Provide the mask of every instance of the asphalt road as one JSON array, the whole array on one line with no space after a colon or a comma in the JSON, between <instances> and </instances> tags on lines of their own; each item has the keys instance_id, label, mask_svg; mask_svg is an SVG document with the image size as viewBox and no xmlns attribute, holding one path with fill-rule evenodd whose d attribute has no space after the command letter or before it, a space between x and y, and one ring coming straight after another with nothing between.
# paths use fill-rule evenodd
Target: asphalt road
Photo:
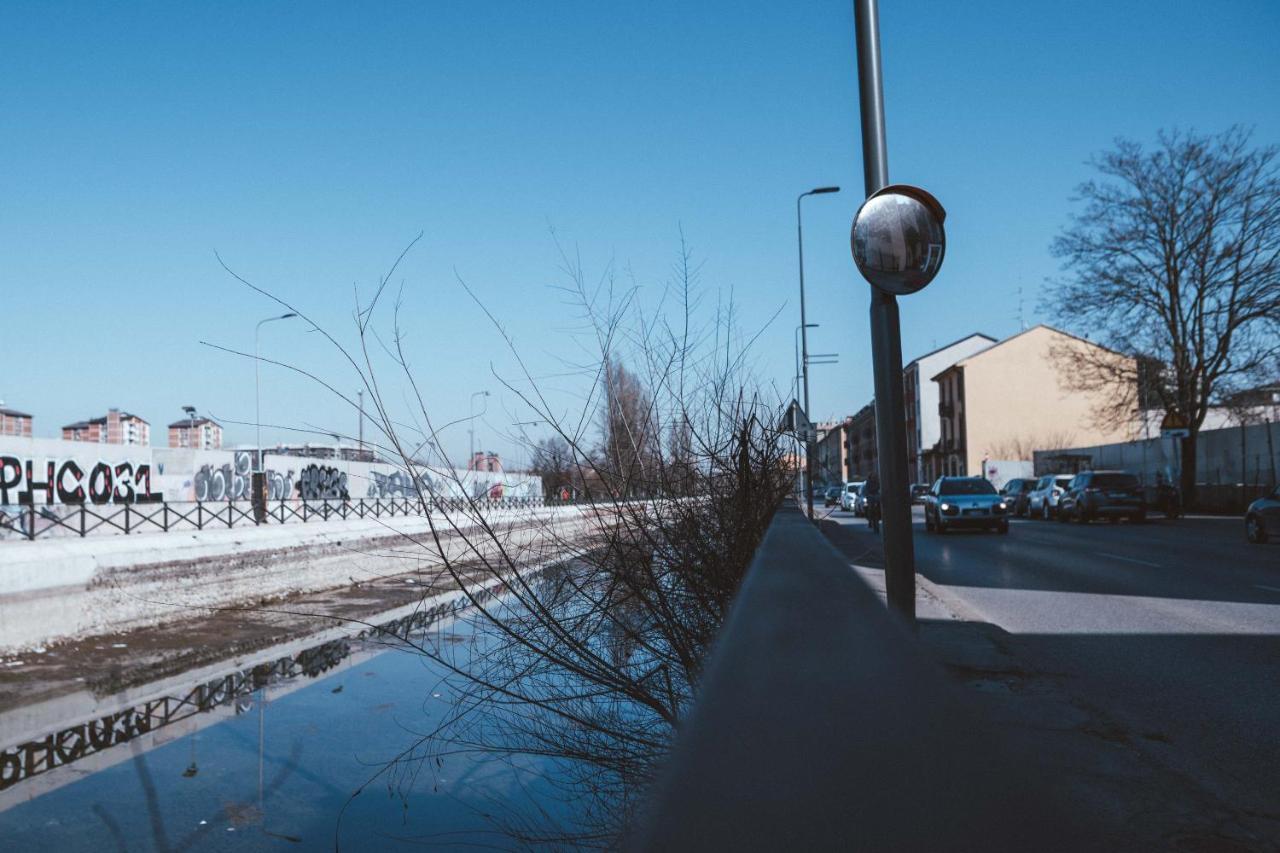
<instances>
[{"instance_id":1,"label":"asphalt road","mask_svg":"<svg viewBox=\"0 0 1280 853\"><path fill-rule=\"evenodd\" d=\"M1275 828L1280 849L1280 544L1248 545L1240 519L1196 517L1138 525L1095 523L1086 526L1016 519L1007 537L985 532L926 533L920 508L915 509L916 569L941 589L957 614L997 625L1015 638L1017 654L1030 667L1056 674L1076 700L1102 709L1132 732L1140 733L1171 769L1185 774L1212 795ZM878 565L878 537L868 531L865 521L840 512L829 517L851 527L867 545L868 565Z\"/></svg>"}]
</instances>

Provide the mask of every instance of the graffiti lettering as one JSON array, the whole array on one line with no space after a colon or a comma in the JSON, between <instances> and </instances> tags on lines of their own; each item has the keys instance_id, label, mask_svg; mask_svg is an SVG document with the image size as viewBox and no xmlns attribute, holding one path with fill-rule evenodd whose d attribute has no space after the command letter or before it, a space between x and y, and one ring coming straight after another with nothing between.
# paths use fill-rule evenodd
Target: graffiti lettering
<instances>
[{"instance_id":1,"label":"graffiti lettering","mask_svg":"<svg viewBox=\"0 0 1280 853\"><path fill-rule=\"evenodd\" d=\"M336 499L345 500L349 499L346 474L334 467L311 464L301 470L297 485L298 494L304 500L325 500Z\"/></svg>"},{"instance_id":2,"label":"graffiti lettering","mask_svg":"<svg viewBox=\"0 0 1280 853\"><path fill-rule=\"evenodd\" d=\"M401 497L417 497L419 493L415 488L412 479L409 474L399 471L386 474L370 470L369 477L368 497L380 498ZM419 479L423 494L431 494L431 489L429 479L422 475Z\"/></svg>"},{"instance_id":3,"label":"graffiti lettering","mask_svg":"<svg viewBox=\"0 0 1280 853\"><path fill-rule=\"evenodd\" d=\"M149 503L162 501L164 495L152 492L151 467L149 463L136 464L129 462L117 463L99 462L87 473L73 460L46 459L41 465L32 459L21 460L12 456L0 456L0 505L67 504L105 504Z\"/></svg>"}]
</instances>

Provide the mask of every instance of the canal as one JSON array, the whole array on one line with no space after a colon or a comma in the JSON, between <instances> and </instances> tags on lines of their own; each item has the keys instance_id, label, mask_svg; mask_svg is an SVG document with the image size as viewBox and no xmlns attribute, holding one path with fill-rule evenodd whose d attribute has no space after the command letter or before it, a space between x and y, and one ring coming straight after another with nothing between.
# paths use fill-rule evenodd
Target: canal
<instances>
[{"instance_id":1,"label":"canal","mask_svg":"<svg viewBox=\"0 0 1280 853\"><path fill-rule=\"evenodd\" d=\"M410 646L416 644L447 661L485 652L464 616L447 609L402 615L390 631L410 640L409 646L378 632L268 650L225 671L202 671L110 697L81 697L94 712L75 719L75 697L49 709L0 719L0 832L4 850L121 851L285 850L508 849L519 846L511 828L540 835L572 817L572 806L550 780L557 771L552 760L490 750L472 750L439 740L437 731L468 700L444 664Z\"/></svg>"}]
</instances>

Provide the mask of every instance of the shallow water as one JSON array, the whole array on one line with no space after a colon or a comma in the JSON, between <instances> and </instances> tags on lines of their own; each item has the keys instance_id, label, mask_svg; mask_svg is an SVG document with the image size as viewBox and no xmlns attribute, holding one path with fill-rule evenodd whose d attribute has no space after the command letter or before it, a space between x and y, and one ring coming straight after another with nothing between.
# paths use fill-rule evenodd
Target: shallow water
<instances>
[{"instance_id":1,"label":"shallow water","mask_svg":"<svg viewBox=\"0 0 1280 853\"><path fill-rule=\"evenodd\" d=\"M552 796L544 775L553 771L550 763L464 753L422 763L410 784L395 784L406 775L378 773L450 711L453 695L442 679L443 667L418 654L359 641L324 644L321 656L290 655L259 666L257 680L235 672L210 693L194 681L172 692L177 699L162 712L152 704L143 729L120 718L113 743L99 731L50 732L63 754L80 755L55 767L32 763L24 774L16 761L42 761L7 748L5 785L0 794L0 849L66 851L303 850L486 849L507 849L516 845L493 821L528 813L534 802L554 815L569 808ZM467 644L464 628L429 630L430 641ZM192 689L203 698L193 705Z\"/></svg>"}]
</instances>

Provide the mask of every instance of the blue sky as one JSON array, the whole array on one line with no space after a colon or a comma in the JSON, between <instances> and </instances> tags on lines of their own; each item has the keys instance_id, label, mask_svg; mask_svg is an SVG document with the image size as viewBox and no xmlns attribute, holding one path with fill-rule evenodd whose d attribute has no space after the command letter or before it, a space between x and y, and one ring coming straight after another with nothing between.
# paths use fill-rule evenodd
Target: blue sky
<instances>
[{"instance_id":1,"label":"blue sky","mask_svg":"<svg viewBox=\"0 0 1280 853\"><path fill-rule=\"evenodd\" d=\"M871 398L866 288L849 259L848 227L862 194L851 5L827 0L795 3L138 4L7 3L0 7L0 272L6 345L0 395L9 406L35 413L37 434L117 405L164 425L189 403L233 421L253 419L253 364L202 346L200 340L251 349L253 323L277 309L224 274L213 254L350 340L353 285L367 290L417 232L425 236L400 267L409 352L431 408L442 420L465 414L472 390L493 390L479 442L511 453L499 432L528 417L490 374L511 371L502 343L454 278L462 275L507 326L536 370L551 373L575 355L551 229L597 274L612 260L654 296L667 278L683 230L703 266L702 287L735 297L747 329L765 328L757 350L759 369L782 388L791 381L797 305L794 198L807 187L836 183L846 191L806 201L806 265L814 351L839 351L841 364L813 368L814 414L849 414ZM1020 3L883 0L882 23L891 179L929 188L949 210L947 264L930 289L902 300L904 359L977 329L1000 337L1018 331L1018 288L1026 322L1035 322L1039 290L1057 268L1047 246L1066 218L1072 188L1089 175L1085 160L1120 134L1149 141L1162 126L1217 131L1237 122L1255 127L1258 143L1280 143L1280 5L1271 0L1211 4L1139 2ZM351 433L356 417L300 378L268 368L263 373L263 421ZM338 360L301 323L279 323L264 331L263 356L302 362L354 392ZM464 453L467 433L454 428L444 446ZM230 426L229 441L252 441L252 428Z\"/></svg>"}]
</instances>

